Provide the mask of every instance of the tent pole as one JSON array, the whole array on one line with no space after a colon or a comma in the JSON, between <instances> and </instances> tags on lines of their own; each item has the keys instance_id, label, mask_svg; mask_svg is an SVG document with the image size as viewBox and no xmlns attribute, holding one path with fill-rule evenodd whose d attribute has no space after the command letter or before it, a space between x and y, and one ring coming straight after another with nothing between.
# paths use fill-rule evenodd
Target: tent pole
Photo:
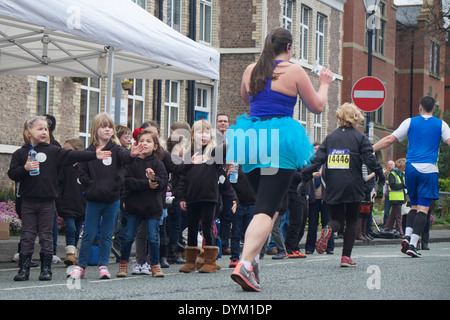
<instances>
[{"instance_id":1,"label":"tent pole","mask_svg":"<svg viewBox=\"0 0 450 320\"><path fill-rule=\"evenodd\" d=\"M219 80L214 80L213 99L213 113L211 119L213 123L213 128L216 128L217 122L217 113L218 95L218 86Z\"/></svg>"},{"instance_id":2,"label":"tent pole","mask_svg":"<svg viewBox=\"0 0 450 320\"><path fill-rule=\"evenodd\" d=\"M113 82L114 68L114 47L109 47L108 52L108 68L107 87L106 108L106 113L111 114L112 96L113 87L112 89ZM115 112L120 112L120 105L115 107Z\"/></svg>"}]
</instances>

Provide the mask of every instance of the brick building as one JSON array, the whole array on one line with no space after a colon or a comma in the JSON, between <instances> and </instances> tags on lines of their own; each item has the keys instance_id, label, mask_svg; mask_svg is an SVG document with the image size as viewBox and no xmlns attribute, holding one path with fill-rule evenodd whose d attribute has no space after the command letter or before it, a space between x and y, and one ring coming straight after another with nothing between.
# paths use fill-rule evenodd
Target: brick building
<instances>
[{"instance_id":1,"label":"brick building","mask_svg":"<svg viewBox=\"0 0 450 320\"><path fill-rule=\"evenodd\" d=\"M375 31L373 42L373 75L385 83L387 93L385 102L381 108L376 111L369 113L370 119L374 124L374 132L373 143L391 133L405 118L418 115L418 103L421 97L428 94L435 97L441 110L445 107L445 79L444 75L445 65L445 34L431 21L442 12L441 0L426 0L420 3L396 5L394 0L381 0L378 10L379 26ZM355 0L347 2L344 6L344 40L343 53L344 65L343 70L342 101L351 101L351 90L354 83L360 78L367 75L368 54L365 10L362 1ZM382 165L388 160L405 156L394 146L377 153L378 159Z\"/></svg>"},{"instance_id":2,"label":"brick building","mask_svg":"<svg viewBox=\"0 0 450 320\"><path fill-rule=\"evenodd\" d=\"M232 123L236 116L248 111L243 105L240 96L240 80L245 67L256 60L262 49L263 40L271 28L282 26L290 29L294 38L295 55L292 62L302 65L310 74L314 85L318 88L318 77L310 72L316 60L333 71L338 79L331 84L327 108L321 116L314 116L300 103L295 107L294 117L303 123L311 133L313 139L321 141L327 134L336 128L335 111L340 104L341 86L341 62L343 0L238 0L131 0L181 33L199 42L217 49L221 52L220 79L218 92L214 92L213 84L208 81L185 81L133 79L120 79L133 82L132 88L123 88L121 95L121 123L133 129L140 126L146 120L157 120L160 125L162 138L166 138L170 124L179 120L185 120L191 123L200 117L211 120L213 97L218 99L218 112L227 112ZM0 188L9 187L13 185L6 175L11 155L22 143L22 129L24 120L32 115L52 114L56 119L55 138L61 142L77 136L88 144L90 133L90 124L95 114L106 111L106 79L41 76L20 76L0 75L0 106L4 128L0 134Z\"/></svg>"}]
</instances>

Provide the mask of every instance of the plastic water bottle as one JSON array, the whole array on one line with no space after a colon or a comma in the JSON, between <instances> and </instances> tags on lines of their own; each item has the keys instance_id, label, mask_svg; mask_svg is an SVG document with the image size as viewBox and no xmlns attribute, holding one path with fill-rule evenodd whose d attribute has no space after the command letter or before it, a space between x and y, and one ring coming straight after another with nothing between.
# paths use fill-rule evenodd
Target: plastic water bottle
<instances>
[{"instance_id":1,"label":"plastic water bottle","mask_svg":"<svg viewBox=\"0 0 450 320\"><path fill-rule=\"evenodd\" d=\"M233 163L232 166L234 170L235 171L231 173L229 177L230 182L233 183L237 183L238 179L238 174L239 164L237 163Z\"/></svg>"},{"instance_id":2,"label":"plastic water bottle","mask_svg":"<svg viewBox=\"0 0 450 320\"><path fill-rule=\"evenodd\" d=\"M37 161L37 152L35 151L33 146L30 146L29 150L28 155L30 158L30 162ZM28 172L32 176L39 175L40 173L39 166L37 169Z\"/></svg>"}]
</instances>

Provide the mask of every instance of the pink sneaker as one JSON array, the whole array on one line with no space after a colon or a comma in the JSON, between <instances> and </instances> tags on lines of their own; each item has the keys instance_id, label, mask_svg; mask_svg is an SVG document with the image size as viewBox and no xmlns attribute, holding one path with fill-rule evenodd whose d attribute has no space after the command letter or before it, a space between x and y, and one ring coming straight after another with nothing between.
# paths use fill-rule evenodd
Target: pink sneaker
<instances>
[{"instance_id":1,"label":"pink sneaker","mask_svg":"<svg viewBox=\"0 0 450 320\"><path fill-rule=\"evenodd\" d=\"M316 245L316 249L317 253L322 254L326 251L328 242L333 233L331 228L327 226L322 230L322 231L319 239L317 240Z\"/></svg>"},{"instance_id":2,"label":"pink sneaker","mask_svg":"<svg viewBox=\"0 0 450 320\"><path fill-rule=\"evenodd\" d=\"M79 266L72 266L68 268L68 271L67 278L70 278L76 280L83 278L84 278L85 274L85 269Z\"/></svg>"},{"instance_id":3,"label":"pink sneaker","mask_svg":"<svg viewBox=\"0 0 450 320\"><path fill-rule=\"evenodd\" d=\"M346 256L342 256L341 260L340 267L355 267L356 265L356 264L351 258Z\"/></svg>"},{"instance_id":4,"label":"pink sneaker","mask_svg":"<svg viewBox=\"0 0 450 320\"><path fill-rule=\"evenodd\" d=\"M101 266L97 267L99 268L99 278L102 279L109 279L111 278L111 274L109 272L107 268L107 266Z\"/></svg>"}]
</instances>

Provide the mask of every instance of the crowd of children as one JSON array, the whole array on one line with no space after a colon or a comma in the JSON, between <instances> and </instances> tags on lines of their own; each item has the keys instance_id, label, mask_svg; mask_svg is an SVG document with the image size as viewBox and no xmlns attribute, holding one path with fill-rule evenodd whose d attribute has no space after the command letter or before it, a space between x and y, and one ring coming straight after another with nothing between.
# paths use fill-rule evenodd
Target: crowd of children
<instances>
[{"instance_id":1,"label":"crowd of children","mask_svg":"<svg viewBox=\"0 0 450 320\"><path fill-rule=\"evenodd\" d=\"M116 253L119 263L117 277L127 277L132 244L136 244L136 262L131 269L131 274L150 274L155 277L165 277L161 269L172 263L181 264L180 272L214 272L220 268L216 262L220 249L216 244L217 231L215 222L220 206L221 195L233 203L232 212L240 212L232 225L241 226L233 231L232 245L234 261L239 258L239 246L245 226L254 213L249 209L254 201L248 194L248 185L242 186L245 176L243 172L239 171L241 189L234 190L228 179L227 166L224 162L226 149L221 138L217 139L209 122L205 120L199 120L191 127L183 121L172 124L169 138L165 141L160 140L158 124L152 121L147 122L133 132L124 125L115 126L111 117L102 112L93 118L90 145L85 149L82 141L77 138L67 140L62 147L50 143L49 124L46 117L35 117L26 120L23 132L24 146L13 154L8 176L17 183L23 229L20 245L18 275L14 277L15 282L29 280L31 262L36 236L40 236L41 248L41 273L39 280L52 280L51 262L55 249L53 223L55 212L64 219L66 242L64 263L68 266L67 276L76 279L83 278L93 255L97 254L98 271L100 279L112 278L108 268L112 248ZM37 159L31 162L28 153L31 147L37 152ZM98 252L93 251L92 246L98 236ZM39 175L31 175L30 171L39 169ZM183 232L187 228L187 236L183 239ZM204 241L198 243L199 234Z\"/></svg>"}]
</instances>

